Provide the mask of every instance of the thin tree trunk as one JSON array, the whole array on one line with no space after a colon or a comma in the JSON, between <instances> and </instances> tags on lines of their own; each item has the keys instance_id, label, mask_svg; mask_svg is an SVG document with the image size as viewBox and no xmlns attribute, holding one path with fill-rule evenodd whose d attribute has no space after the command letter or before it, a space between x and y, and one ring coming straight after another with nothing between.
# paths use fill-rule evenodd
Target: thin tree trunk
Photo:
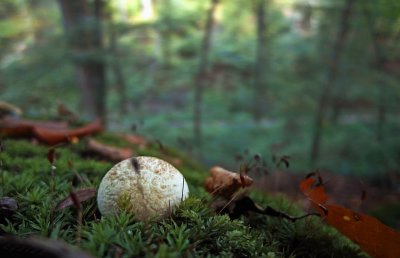
<instances>
[{"instance_id":1,"label":"thin tree trunk","mask_svg":"<svg viewBox=\"0 0 400 258\"><path fill-rule=\"evenodd\" d=\"M172 6L171 0L164 0L164 4L162 14L162 19L161 19L163 23L162 28L160 30L161 42L161 46L162 58L163 66L168 68L171 64L171 31L172 21L171 14L169 10L171 10Z\"/></svg>"},{"instance_id":2,"label":"thin tree trunk","mask_svg":"<svg viewBox=\"0 0 400 258\"><path fill-rule=\"evenodd\" d=\"M374 29L374 24L372 19L372 15L369 11L365 3L361 3L362 5L362 11L372 40L372 44L374 55L374 65L377 70L381 71L384 63L384 58L380 49L378 41L378 36ZM377 127L376 134L377 140L381 142L384 138L384 134L383 132L384 126L386 119L386 110L384 102L385 97L384 90L384 85L386 84L379 79L377 83L379 86L379 93L377 107Z\"/></svg>"},{"instance_id":3,"label":"thin tree trunk","mask_svg":"<svg viewBox=\"0 0 400 258\"><path fill-rule=\"evenodd\" d=\"M314 124L314 128L311 148L310 157L311 162L314 163L318 158L320 150L321 142L320 143L321 137L322 126L326 111L328 107L335 84L337 77L338 72L338 68L340 61L344 45L349 29L349 23L351 12L354 2L354 0L347 0L345 4L342 12L339 26L339 30L336 38L331 57L329 63L327 77L326 81L322 89L318 104L318 108L315 117Z\"/></svg>"},{"instance_id":4,"label":"thin tree trunk","mask_svg":"<svg viewBox=\"0 0 400 258\"><path fill-rule=\"evenodd\" d=\"M263 115L263 111L266 101L264 101L265 96L266 84L267 84L265 71L267 67L267 51L266 46L267 40L266 29L267 31L266 14L266 0L257 0L256 3L256 14L257 24L256 28L257 36L256 56L254 72L254 90L253 113L253 117L255 121L259 121Z\"/></svg>"},{"instance_id":5,"label":"thin tree trunk","mask_svg":"<svg viewBox=\"0 0 400 258\"><path fill-rule=\"evenodd\" d=\"M342 111L342 109L340 103L340 96L339 96L341 93L339 89L335 89L335 85L337 77L336 75L332 83L332 87L333 93L332 100L331 105L332 103L332 113L331 122L335 124L336 124L339 118ZM341 25L342 36L343 34L343 40L344 42L344 38L347 36L349 29L349 21L351 17L352 8L353 4L347 1L344 8L342 14Z\"/></svg>"},{"instance_id":6,"label":"thin tree trunk","mask_svg":"<svg viewBox=\"0 0 400 258\"><path fill-rule=\"evenodd\" d=\"M84 0L77 0L73 1L67 0L59 0L60 5L63 17L63 23L69 46L73 54L76 67L79 84L79 88L81 93L81 104L84 109L84 113L88 114L92 117L98 117L105 121L105 99L106 95L105 74L105 66L102 60L102 28L101 24L102 10L104 9L102 0L94 0L93 6L89 6L89 2Z\"/></svg>"},{"instance_id":7,"label":"thin tree trunk","mask_svg":"<svg viewBox=\"0 0 400 258\"><path fill-rule=\"evenodd\" d=\"M122 71L122 68L119 61L119 57L117 39L118 38L117 33L114 22L110 19L110 52L111 52L113 56L113 60L111 64L111 67L113 71L115 78L116 89L117 89L119 97L119 107L120 111L122 114L126 114L127 110L127 104L126 87L125 78Z\"/></svg>"},{"instance_id":8,"label":"thin tree trunk","mask_svg":"<svg viewBox=\"0 0 400 258\"><path fill-rule=\"evenodd\" d=\"M204 88L204 84L207 76L207 69L209 61L209 53L211 42L211 36L215 21L214 20L214 16L219 0L211 0L211 5L208 11L206 24L202 41L200 53L200 59L197 73L195 78L194 85L194 108L193 119L194 139L196 146L201 147L202 131L202 100Z\"/></svg>"}]
</instances>

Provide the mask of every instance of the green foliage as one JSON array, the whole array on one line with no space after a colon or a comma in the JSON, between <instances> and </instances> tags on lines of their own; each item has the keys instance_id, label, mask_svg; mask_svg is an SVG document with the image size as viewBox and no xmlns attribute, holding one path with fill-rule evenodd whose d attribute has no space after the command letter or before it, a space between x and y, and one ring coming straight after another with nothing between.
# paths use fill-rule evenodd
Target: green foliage
<instances>
[{"instance_id":1,"label":"green foliage","mask_svg":"<svg viewBox=\"0 0 400 258\"><path fill-rule=\"evenodd\" d=\"M308 219L294 223L283 220L252 214L239 220L231 220L228 216L215 214L209 207L210 197L204 191L202 185L204 176L202 167L172 149L166 148L163 153L156 148L148 151L155 155L176 154L184 160L180 169L185 175L190 185L191 197L187 199L165 219L160 221L137 222L132 214L124 212L112 217L95 218L96 203L94 199L83 203L83 222L81 233L80 247L98 257L113 257L122 250L122 257L175 257L179 256L200 257L214 256L225 257L292 257L319 257L328 255L332 257L362 257L362 253L354 245L317 219ZM0 231L24 237L35 235L62 239L72 244L77 244L76 232L78 225L76 221L76 212L73 207L58 211L54 211L56 204L67 195L72 188L88 187L83 183L77 183L71 187L75 175L68 166L67 161L72 159L75 170L82 176L88 178L92 186L97 186L103 174L110 168L111 164L80 157L80 146L68 146L56 149L56 160L55 195L50 194L49 183L50 165L46 158L47 148L21 140L4 140L5 151L1 153L3 165L1 188L3 195L9 196L18 200L19 208L13 219L0 226ZM295 215L301 213L300 208L284 197L269 197L254 191L253 196L261 205L270 205ZM99 135L99 139L112 141L112 135Z\"/></svg>"}]
</instances>

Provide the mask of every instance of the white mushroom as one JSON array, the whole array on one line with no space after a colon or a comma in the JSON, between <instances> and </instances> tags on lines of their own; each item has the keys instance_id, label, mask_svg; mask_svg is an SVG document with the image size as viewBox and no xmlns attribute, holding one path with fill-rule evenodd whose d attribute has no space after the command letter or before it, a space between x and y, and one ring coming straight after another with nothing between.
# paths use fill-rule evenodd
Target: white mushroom
<instances>
[{"instance_id":1,"label":"white mushroom","mask_svg":"<svg viewBox=\"0 0 400 258\"><path fill-rule=\"evenodd\" d=\"M98 207L102 215L106 216L115 214L123 210L134 213L136 218L140 220L147 220L151 218L159 218L164 217L170 213L173 207L177 206L180 202L188 197L189 192L187 184L183 176L177 169L167 162L154 157L139 156L124 160L117 164L109 170L102 180L99 187L97 198Z\"/></svg>"}]
</instances>

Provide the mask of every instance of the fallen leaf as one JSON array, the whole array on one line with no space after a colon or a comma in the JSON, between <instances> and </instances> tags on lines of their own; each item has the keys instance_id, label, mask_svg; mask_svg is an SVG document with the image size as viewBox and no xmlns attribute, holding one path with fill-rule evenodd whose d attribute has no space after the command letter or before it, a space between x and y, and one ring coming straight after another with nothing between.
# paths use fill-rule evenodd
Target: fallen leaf
<instances>
[{"instance_id":1,"label":"fallen leaf","mask_svg":"<svg viewBox=\"0 0 400 258\"><path fill-rule=\"evenodd\" d=\"M98 119L80 128L68 130L55 130L44 128L38 127L34 127L33 133L36 138L41 141L47 144L52 145L68 142L72 142L75 137L82 137L93 134L97 133L103 130L102 122Z\"/></svg>"},{"instance_id":2,"label":"fallen leaf","mask_svg":"<svg viewBox=\"0 0 400 258\"><path fill-rule=\"evenodd\" d=\"M309 199L313 205L313 206L321 215L326 222L334 227L350 239L356 243L366 252L373 257L392 258L396 258L400 257L400 233L385 225L375 218L367 215L358 213L350 209L334 204L326 204L328 197L325 192L322 182L317 183L317 181L314 177L319 175L314 173L305 178L300 184L300 189Z\"/></svg>"},{"instance_id":3,"label":"fallen leaf","mask_svg":"<svg viewBox=\"0 0 400 258\"><path fill-rule=\"evenodd\" d=\"M69 127L67 122L58 122L53 121L45 122L36 121L7 117L0 120L0 135L7 137L30 137L34 136L33 132L35 128L39 128L55 130L65 130Z\"/></svg>"},{"instance_id":4,"label":"fallen leaf","mask_svg":"<svg viewBox=\"0 0 400 258\"><path fill-rule=\"evenodd\" d=\"M323 186L322 181L318 181L318 184L317 182L313 177L313 176L318 174L314 173L310 173L300 184L300 189L313 203L313 204L318 206L318 204L325 204L328 198L328 197L325 192Z\"/></svg>"},{"instance_id":5,"label":"fallen leaf","mask_svg":"<svg viewBox=\"0 0 400 258\"><path fill-rule=\"evenodd\" d=\"M74 205L76 206L76 203L81 203L92 198L96 196L96 194L97 190L94 188L84 188L86 189L81 189L73 192L73 195L75 199L75 202L70 193L69 196L63 199L57 206L55 210L58 211Z\"/></svg>"},{"instance_id":6,"label":"fallen leaf","mask_svg":"<svg viewBox=\"0 0 400 258\"><path fill-rule=\"evenodd\" d=\"M93 139L89 139L86 146L87 150L88 151L97 154L106 159L112 161L118 162L129 158L133 156L135 156L134 155L133 151L129 148L119 148L101 143Z\"/></svg>"},{"instance_id":7,"label":"fallen leaf","mask_svg":"<svg viewBox=\"0 0 400 258\"><path fill-rule=\"evenodd\" d=\"M215 166L210 169L210 177L206 178L205 185L205 189L210 193L214 195L221 196L230 199L236 192L242 188L248 187L253 183L253 179L249 176L232 172L218 166Z\"/></svg>"},{"instance_id":8,"label":"fallen leaf","mask_svg":"<svg viewBox=\"0 0 400 258\"><path fill-rule=\"evenodd\" d=\"M78 199L78 195L74 192L70 192L70 197L73 203L73 204L77 210L81 210L82 208L82 206L79 197Z\"/></svg>"}]
</instances>

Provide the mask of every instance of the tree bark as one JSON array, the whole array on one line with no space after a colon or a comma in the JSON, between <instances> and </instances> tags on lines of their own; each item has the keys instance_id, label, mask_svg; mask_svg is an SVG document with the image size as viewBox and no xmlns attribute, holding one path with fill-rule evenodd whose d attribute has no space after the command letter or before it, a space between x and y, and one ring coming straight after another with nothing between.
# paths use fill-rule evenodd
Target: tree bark
<instances>
[{"instance_id":1,"label":"tree bark","mask_svg":"<svg viewBox=\"0 0 400 258\"><path fill-rule=\"evenodd\" d=\"M161 20L163 24L164 25L160 25L160 30L159 30L161 41L161 50L163 66L167 68L169 68L171 64L171 32L172 20L170 11L173 7L171 1L172 0L164 0L164 5L162 6L163 8L161 15Z\"/></svg>"},{"instance_id":2,"label":"tree bark","mask_svg":"<svg viewBox=\"0 0 400 258\"><path fill-rule=\"evenodd\" d=\"M347 0L343 8L340 21L338 34L337 34L332 53L331 57L329 61L327 75L327 79L324 85L323 85L321 94L319 98L318 107L315 117L314 124L314 128L312 142L311 146L310 159L312 164L317 160L319 155L321 143L321 136L322 126L326 111L329 105L335 85L336 80L338 72L338 68L343 50L344 45L349 29L349 22L353 5L355 0Z\"/></svg>"},{"instance_id":3,"label":"tree bark","mask_svg":"<svg viewBox=\"0 0 400 258\"><path fill-rule=\"evenodd\" d=\"M113 56L113 60L111 64L111 67L113 71L115 77L115 81L116 87L119 97L119 107L121 114L126 114L127 110L127 102L126 87L125 78L122 71L122 68L119 61L119 54L117 41L118 37L116 26L112 20L112 18L110 18L110 52L111 52Z\"/></svg>"},{"instance_id":4,"label":"tree bark","mask_svg":"<svg viewBox=\"0 0 400 258\"><path fill-rule=\"evenodd\" d=\"M374 28L374 23L372 15L363 1L362 6L362 10L367 26L367 28L371 37L374 56L374 66L377 70L382 71L384 62L385 61L381 50L379 44L378 40L378 36ZM385 97L385 93L384 86L385 84L380 78L377 83L379 86L379 94L377 102L377 123L376 136L378 141L380 142L384 140L384 126L386 119L386 107L384 103Z\"/></svg>"},{"instance_id":5,"label":"tree bark","mask_svg":"<svg viewBox=\"0 0 400 258\"><path fill-rule=\"evenodd\" d=\"M340 92L337 88L335 91L335 85L337 77L337 73L332 83L333 93L332 100L331 105L332 103L332 115L331 119L332 123L336 123L340 116L342 109L340 105ZM352 8L353 4L348 3L348 1L347 1L344 8L342 12L342 17L340 23L340 29L343 40L344 41L347 36L349 29L349 21L351 17Z\"/></svg>"},{"instance_id":6,"label":"tree bark","mask_svg":"<svg viewBox=\"0 0 400 258\"><path fill-rule=\"evenodd\" d=\"M204 87L207 75L207 69L209 61L209 52L211 43L212 31L215 23L214 18L215 11L220 0L211 0L211 5L208 11L207 16L206 24L202 41L200 52L200 59L199 64L194 83L194 106L193 121L194 139L196 146L201 147L202 137L202 102Z\"/></svg>"},{"instance_id":7,"label":"tree bark","mask_svg":"<svg viewBox=\"0 0 400 258\"><path fill-rule=\"evenodd\" d=\"M85 113L92 117L99 117L105 122L106 109L105 108L106 87L105 72L105 65L102 59L102 52L103 48L102 39L102 26L101 24L102 12L104 8L102 0L95 0L91 5L89 1L83 0L59 0L60 7L62 12L64 29L67 37L67 41L73 55L73 61L75 63L81 96L81 105Z\"/></svg>"},{"instance_id":8,"label":"tree bark","mask_svg":"<svg viewBox=\"0 0 400 258\"><path fill-rule=\"evenodd\" d=\"M254 71L254 90L253 113L253 117L255 121L261 120L265 106L266 101L264 101L265 95L265 89L267 85L266 76L265 72L267 67L267 51L266 47L267 41L267 37L266 32L267 28L266 17L266 0L257 0L255 9L257 22L256 30L257 36L256 57Z\"/></svg>"}]
</instances>

